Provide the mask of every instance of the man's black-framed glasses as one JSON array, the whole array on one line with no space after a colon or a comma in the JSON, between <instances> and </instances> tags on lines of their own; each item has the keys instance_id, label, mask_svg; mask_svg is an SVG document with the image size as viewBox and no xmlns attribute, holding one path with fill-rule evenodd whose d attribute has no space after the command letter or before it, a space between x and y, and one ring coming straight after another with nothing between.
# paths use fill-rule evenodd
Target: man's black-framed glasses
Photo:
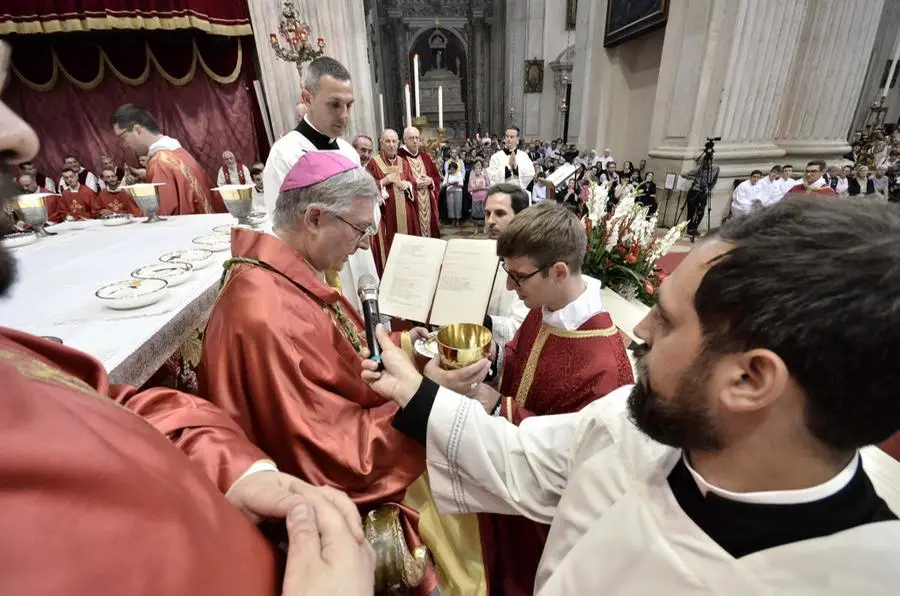
<instances>
[{"instance_id":1,"label":"man's black-framed glasses","mask_svg":"<svg viewBox=\"0 0 900 596\"><path fill-rule=\"evenodd\" d=\"M358 242L364 238L374 237L377 233L377 229L374 224L370 224L363 228L358 227L357 225L347 220L339 215L331 214L336 218L352 228L359 234Z\"/></svg>"},{"instance_id":2,"label":"man's black-framed glasses","mask_svg":"<svg viewBox=\"0 0 900 596\"><path fill-rule=\"evenodd\" d=\"M549 266L545 266L525 275L520 275L510 272L505 262L501 262L501 266L511 280L519 287L524 282L549 268Z\"/></svg>"}]
</instances>

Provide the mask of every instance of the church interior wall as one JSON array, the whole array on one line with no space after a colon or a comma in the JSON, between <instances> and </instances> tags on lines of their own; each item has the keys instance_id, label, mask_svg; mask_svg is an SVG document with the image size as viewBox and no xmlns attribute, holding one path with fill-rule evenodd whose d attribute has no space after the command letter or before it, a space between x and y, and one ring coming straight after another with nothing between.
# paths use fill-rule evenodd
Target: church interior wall
<instances>
[{"instance_id":1,"label":"church interior wall","mask_svg":"<svg viewBox=\"0 0 900 596\"><path fill-rule=\"evenodd\" d=\"M886 65L892 58L896 45L900 39L900 7L896 3L886 2L880 18L879 26L866 78L853 120L852 132L861 128L865 121L872 103L880 94L883 88L882 79ZM900 83L888 91L886 122L897 122L900 117Z\"/></svg>"}]
</instances>

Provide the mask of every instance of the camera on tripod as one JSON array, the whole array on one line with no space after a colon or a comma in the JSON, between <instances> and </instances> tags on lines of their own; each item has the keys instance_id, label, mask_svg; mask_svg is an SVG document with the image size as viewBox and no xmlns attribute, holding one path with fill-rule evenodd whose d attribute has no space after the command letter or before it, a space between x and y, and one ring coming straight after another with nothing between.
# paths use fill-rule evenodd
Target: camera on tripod
<instances>
[{"instance_id":1,"label":"camera on tripod","mask_svg":"<svg viewBox=\"0 0 900 596\"><path fill-rule=\"evenodd\" d=\"M721 141L723 137L707 137L705 146L704 151L710 153L713 151L715 142Z\"/></svg>"}]
</instances>

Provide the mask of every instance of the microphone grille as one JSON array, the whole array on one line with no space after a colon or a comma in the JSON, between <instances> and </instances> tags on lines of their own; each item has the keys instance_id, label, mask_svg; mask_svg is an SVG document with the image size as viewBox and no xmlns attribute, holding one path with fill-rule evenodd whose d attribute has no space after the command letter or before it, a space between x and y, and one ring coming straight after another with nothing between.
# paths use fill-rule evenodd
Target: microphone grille
<instances>
[{"instance_id":1,"label":"microphone grille","mask_svg":"<svg viewBox=\"0 0 900 596\"><path fill-rule=\"evenodd\" d=\"M366 290L368 291L377 290L379 285L378 279L374 276L370 274L363 274L358 278L358 282L357 284L358 290Z\"/></svg>"}]
</instances>

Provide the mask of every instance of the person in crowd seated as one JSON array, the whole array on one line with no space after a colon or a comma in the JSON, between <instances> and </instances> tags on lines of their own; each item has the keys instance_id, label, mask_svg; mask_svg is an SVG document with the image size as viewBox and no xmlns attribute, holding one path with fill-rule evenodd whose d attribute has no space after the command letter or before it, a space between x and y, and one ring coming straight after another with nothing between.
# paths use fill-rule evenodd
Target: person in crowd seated
<instances>
[{"instance_id":1,"label":"person in crowd seated","mask_svg":"<svg viewBox=\"0 0 900 596\"><path fill-rule=\"evenodd\" d=\"M843 155L843 158L849 160L854 164L858 162L861 156L861 151L862 145L858 142L854 142L851 146L851 151Z\"/></svg>"},{"instance_id":2,"label":"person in crowd seated","mask_svg":"<svg viewBox=\"0 0 900 596\"><path fill-rule=\"evenodd\" d=\"M647 165L646 159L640 159L638 167L636 170L641 180L645 179L645 176Z\"/></svg>"},{"instance_id":3,"label":"person in crowd seated","mask_svg":"<svg viewBox=\"0 0 900 596\"><path fill-rule=\"evenodd\" d=\"M821 160L813 160L808 162L805 170L803 182L794 186L788 191L791 193L811 193L823 196L837 196L836 191L826 184L823 176L825 168L825 162Z\"/></svg>"},{"instance_id":4,"label":"person in crowd seated","mask_svg":"<svg viewBox=\"0 0 900 596\"><path fill-rule=\"evenodd\" d=\"M36 167L31 161L27 161L20 164L19 167L21 173L31 175L39 187L44 189L48 192L56 192L56 186L52 178L38 171Z\"/></svg>"},{"instance_id":5,"label":"person in crowd seated","mask_svg":"<svg viewBox=\"0 0 900 596\"><path fill-rule=\"evenodd\" d=\"M113 132L125 146L139 155L148 155L146 179L147 183L160 183L158 190L160 201L159 216L227 212L221 195L212 192L210 180L203 169L190 153L186 151L176 139L163 135L157 122L149 112L132 104L125 104L116 110L111 119Z\"/></svg>"},{"instance_id":6,"label":"person in crowd seated","mask_svg":"<svg viewBox=\"0 0 900 596\"><path fill-rule=\"evenodd\" d=\"M22 174L18 177L17 182L21 190L26 194L31 194L48 192L47 189L41 188L37 183L31 174Z\"/></svg>"},{"instance_id":7,"label":"person in crowd seated","mask_svg":"<svg viewBox=\"0 0 900 596\"><path fill-rule=\"evenodd\" d=\"M92 211L96 217L115 215L129 214L137 217L142 215L142 210L128 193L120 188L120 182L115 169L108 168L101 171L101 176L105 186L97 195Z\"/></svg>"},{"instance_id":8,"label":"person in crowd seated","mask_svg":"<svg viewBox=\"0 0 900 596\"><path fill-rule=\"evenodd\" d=\"M600 159L600 163L601 169L606 170L609 162L611 161L614 162L615 160L611 155L610 148L603 149L603 154Z\"/></svg>"},{"instance_id":9,"label":"person in crowd seated","mask_svg":"<svg viewBox=\"0 0 900 596\"><path fill-rule=\"evenodd\" d=\"M609 182L614 184L619 182L619 175L617 171L617 163L613 160L607 160L605 167L605 171L601 174L600 179L601 182Z\"/></svg>"},{"instance_id":10,"label":"person in crowd seated","mask_svg":"<svg viewBox=\"0 0 900 596\"><path fill-rule=\"evenodd\" d=\"M225 264L226 276L206 328L198 374L200 394L232 415L253 442L273 458L279 469L314 484L338 487L352 498L364 513L378 505L401 502L407 488L423 471L422 450L390 427L396 406L373 393L360 378L362 356L366 347L363 319L327 280L326 272L339 270L351 252L367 247L375 232L374 205L380 194L374 179L354 162L335 151L312 151L302 156L284 179L273 216L273 234L244 230L233 231L232 259ZM394 336L412 355L412 339L428 335L425 329ZM413 546L417 542L415 513L405 510L407 538Z\"/></svg>"},{"instance_id":11,"label":"person in crowd seated","mask_svg":"<svg viewBox=\"0 0 900 596\"><path fill-rule=\"evenodd\" d=\"M44 198L48 213L48 221L52 223L57 223L66 219L67 211L62 201L62 197L57 195L49 195ZM21 174L17 181L19 186L24 194L49 193L47 189L39 186L34 177L30 174Z\"/></svg>"},{"instance_id":12,"label":"person in crowd seated","mask_svg":"<svg viewBox=\"0 0 900 596\"><path fill-rule=\"evenodd\" d=\"M264 187L264 166L260 165L255 165L251 170L251 179L254 186L253 188L252 201L252 211L260 213L265 213L266 209Z\"/></svg>"},{"instance_id":13,"label":"person in crowd seated","mask_svg":"<svg viewBox=\"0 0 900 596\"><path fill-rule=\"evenodd\" d=\"M780 194L782 197L789 192L790 192L793 187L797 185L798 181L792 177L793 173L793 166L789 164L782 165L782 170L780 186Z\"/></svg>"},{"instance_id":14,"label":"person in crowd seated","mask_svg":"<svg viewBox=\"0 0 900 596\"><path fill-rule=\"evenodd\" d=\"M217 176L217 186L232 185L243 185L251 183L251 173L249 168L245 165L237 161L233 152L229 151L225 151L222 155L223 165L219 168Z\"/></svg>"},{"instance_id":15,"label":"person in crowd seated","mask_svg":"<svg viewBox=\"0 0 900 596\"><path fill-rule=\"evenodd\" d=\"M81 220L94 218L99 213L95 213L96 203L96 193L86 185L81 184L79 177L74 169L66 167L62 170L62 192L61 207L58 211L57 217L61 215Z\"/></svg>"},{"instance_id":16,"label":"person in crowd seated","mask_svg":"<svg viewBox=\"0 0 900 596\"><path fill-rule=\"evenodd\" d=\"M652 215L656 213L658 208L657 195L657 186L654 180L654 176L653 172L647 172L643 182L640 187L642 192L637 198L636 202L642 205L649 207L648 215Z\"/></svg>"},{"instance_id":17,"label":"person in crowd seated","mask_svg":"<svg viewBox=\"0 0 900 596\"><path fill-rule=\"evenodd\" d=\"M844 177L848 179L852 177L854 172L854 169L852 165L847 164L842 167L842 172L843 170Z\"/></svg>"},{"instance_id":18,"label":"person in crowd seated","mask_svg":"<svg viewBox=\"0 0 900 596\"><path fill-rule=\"evenodd\" d=\"M530 310L513 289L508 289L508 275L503 268L499 267L495 278L486 316L484 320L484 326L490 329L498 349L502 349L513 337ZM517 215L529 207L529 196L524 190L513 184L504 183L488 187L485 205L485 214L488 238L498 240Z\"/></svg>"},{"instance_id":19,"label":"person in crowd seated","mask_svg":"<svg viewBox=\"0 0 900 596\"><path fill-rule=\"evenodd\" d=\"M858 165L855 170L855 174L848 182L848 195L851 197L868 196L876 194L874 183L869 174L867 165Z\"/></svg>"},{"instance_id":20,"label":"person in crowd seated","mask_svg":"<svg viewBox=\"0 0 900 596\"><path fill-rule=\"evenodd\" d=\"M64 158L64 167L73 171L76 175L79 185L84 185L94 192L99 191L99 186L97 176L93 173L89 171L81 165L76 157L69 155ZM62 173L58 186L61 192L67 189L65 177ZM62 172L64 174L65 168Z\"/></svg>"},{"instance_id":21,"label":"person in crowd seated","mask_svg":"<svg viewBox=\"0 0 900 596\"><path fill-rule=\"evenodd\" d=\"M763 208L764 204L763 198L761 194L764 189L760 182L762 175L761 170L753 170L749 178L738 184L733 193L730 205L730 215L734 217L743 217L750 214L752 211Z\"/></svg>"},{"instance_id":22,"label":"person in crowd seated","mask_svg":"<svg viewBox=\"0 0 900 596\"><path fill-rule=\"evenodd\" d=\"M140 155L138 158L139 167L135 168L126 164L133 182L132 183L146 183L147 167L149 157L146 155Z\"/></svg>"},{"instance_id":23,"label":"person in crowd seated","mask_svg":"<svg viewBox=\"0 0 900 596\"><path fill-rule=\"evenodd\" d=\"M758 186L758 194L763 206L768 206L780 200L785 195L781 191L781 177L782 169L780 165L775 165L770 170L767 176L760 179Z\"/></svg>"},{"instance_id":24,"label":"person in crowd seated","mask_svg":"<svg viewBox=\"0 0 900 596\"><path fill-rule=\"evenodd\" d=\"M886 175L887 169L883 164L876 167L874 176L869 177L871 182L872 182L874 193L881 198L886 200L888 198L889 184L889 177Z\"/></svg>"},{"instance_id":25,"label":"person in crowd seated","mask_svg":"<svg viewBox=\"0 0 900 596\"><path fill-rule=\"evenodd\" d=\"M371 159L373 154L374 144L373 139L368 135L360 133L353 140L351 144L359 155L360 160L360 164L364 169Z\"/></svg>"},{"instance_id":26,"label":"person in crowd seated","mask_svg":"<svg viewBox=\"0 0 900 596\"><path fill-rule=\"evenodd\" d=\"M824 596L893 593L900 582L900 494L897 489L898 463L872 446L900 431L900 406L893 391L899 382L900 320L892 307L900 290L900 252L892 239L900 237L900 213L894 205L871 201L824 201L818 196L791 196L771 207L731 221L692 251L662 284L657 303L634 331L645 343L634 350L639 381L593 402L577 413L528 419L518 426L498 421L471 399L422 378L403 353L386 341L380 362L364 361L364 377L377 392L402 406L394 426L427 446L428 482L443 513L476 512L524 516L551 527L536 575L534 594L814 594ZM488 360L455 372L426 367L426 375L443 382L488 371ZM835 320L845 327L836 335Z\"/></svg>"},{"instance_id":27,"label":"person in crowd seated","mask_svg":"<svg viewBox=\"0 0 900 596\"><path fill-rule=\"evenodd\" d=\"M99 155L100 175L98 179L99 189L102 190L106 188L103 173L103 171L109 169L113 170L116 175L117 181L121 184L129 184L126 180L126 176L128 173L124 167L120 167L115 164L111 157L106 154Z\"/></svg>"},{"instance_id":28,"label":"person in crowd seated","mask_svg":"<svg viewBox=\"0 0 900 596\"><path fill-rule=\"evenodd\" d=\"M81 352L20 331L0 328L0 379L3 385L0 443L0 481L6 489L0 495L0 553L3 593L20 595L89 594L96 596L193 596L200 593L227 596L275 594L302 596L336 589L344 596L371 594L373 567L371 547L365 542L358 514L345 496L331 488L317 488L277 471L264 453L250 443L235 423L223 412L200 398L163 388L138 392L127 386L113 384L97 360ZM34 131L0 101L0 212L17 193L11 174L15 163L32 158L39 145ZM290 544L284 581L285 561L253 523L262 519L285 520ZM18 261L0 244L0 295L8 295L17 276ZM0 78L7 76L9 47L0 44Z\"/></svg>"},{"instance_id":29,"label":"person in crowd seated","mask_svg":"<svg viewBox=\"0 0 900 596\"><path fill-rule=\"evenodd\" d=\"M512 183L526 189L534 178L534 167L526 152L518 149L521 132L517 126L511 126L507 129L503 149L496 152L491 156L488 168L488 174L493 184L506 183Z\"/></svg>"}]
</instances>

